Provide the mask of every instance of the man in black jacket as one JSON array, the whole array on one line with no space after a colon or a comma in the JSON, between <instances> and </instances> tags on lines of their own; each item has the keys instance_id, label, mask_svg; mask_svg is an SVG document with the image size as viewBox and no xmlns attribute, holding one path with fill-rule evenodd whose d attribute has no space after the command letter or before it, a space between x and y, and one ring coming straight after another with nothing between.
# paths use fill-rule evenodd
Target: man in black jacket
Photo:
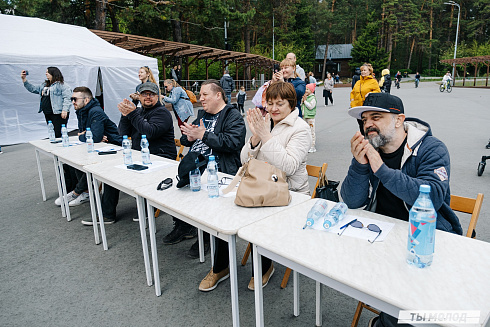
<instances>
[{"instance_id":1,"label":"man in black jacket","mask_svg":"<svg viewBox=\"0 0 490 327\"><path fill-rule=\"evenodd\" d=\"M190 152L197 152L205 156L214 155L218 164L218 171L232 175L235 175L241 165L240 158L240 152L245 143L245 139L246 129L244 121L239 111L229 104L225 103L225 93L217 80L207 80L201 85L200 98L203 108L198 113L197 119L192 122L192 124L185 123L181 126L182 136L180 140L182 145L190 147ZM182 235L193 228L180 220L174 219L175 226L173 231L164 238L164 244L174 244L181 241L184 237ZM196 241L188 252L188 256L194 258L198 258L198 242ZM205 234L205 247L206 253L209 248L209 235ZM223 254L228 258L228 253L225 247L225 251L217 251L216 255ZM217 239L219 245L222 241L225 245L228 243Z\"/></svg>"},{"instance_id":2,"label":"man in black jacket","mask_svg":"<svg viewBox=\"0 0 490 327\"><path fill-rule=\"evenodd\" d=\"M122 115L118 126L119 135L128 135L132 141L132 149L137 150L141 150L140 144L142 135L146 135L149 143L149 149L151 154L158 155L170 159L175 160L177 153L175 145L173 122L170 113L159 101L159 90L157 85L151 82L147 82L142 84L139 90L142 108L137 108L134 103L127 99L118 104L118 108ZM102 209L104 217L104 223L110 224L115 222L116 214L116 209L120 191L106 184L102 198ZM92 219L81 221L86 225L92 225Z\"/></svg>"},{"instance_id":3,"label":"man in black jacket","mask_svg":"<svg viewBox=\"0 0 490 327\"><path fill-rule=\"evenodd\" d=\"M226 96L227 102L225 103L230 104L231 104L231 94L234 89L234 82L233 78L229 75L229 71L225 70L223 75L219 83L221 87L224 91Z\"/></svg>"},{"instance_id":4,"label":"man in black jacket","mask_svg":"<svg viewBox=\"0 0 490 327\"><path fill-rule=\"evenodd\" d=\"M85 135L87 128L91 129L94 143L98 143L102 141L108 142L117 145L121 145L122 139L117 130L117 126L109 118L102 109L97 99L93 98L91 90L87 87L81 86L74 89L71 99L78 119L79 139L82 143L87 141ZM76 206L89 201L88 188L88 184L85 173L68 165L64 165L65 176L69 176L67 182L67 189L71 190L67 195L67 200L70 206ZM61 198L58 198L55 202L56 205L61 206ZM71 188L68 184L72 184Z\"/></svg>"}]
</instances>

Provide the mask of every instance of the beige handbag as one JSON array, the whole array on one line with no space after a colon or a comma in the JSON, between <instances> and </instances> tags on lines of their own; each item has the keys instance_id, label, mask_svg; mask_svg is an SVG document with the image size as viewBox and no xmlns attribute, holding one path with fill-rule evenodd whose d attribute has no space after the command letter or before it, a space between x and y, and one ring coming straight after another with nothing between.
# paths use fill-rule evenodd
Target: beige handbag
<instances>
[{"instance_id":1,"label":"beige handbag","mask_svg":"<svg viewBox=\"0 0 490 327\"><path fill-rule=\"evenodd\" d=\"M235 204L245 207L257 207L280 206L284 206L288 205L291 199L286 178L286 173L272 165L254 158L249 158L249 160L240 168L233 181L223 192L225 194L233 190L238 182L240 182L235 199Z\"/></svg>"}]
</instances>

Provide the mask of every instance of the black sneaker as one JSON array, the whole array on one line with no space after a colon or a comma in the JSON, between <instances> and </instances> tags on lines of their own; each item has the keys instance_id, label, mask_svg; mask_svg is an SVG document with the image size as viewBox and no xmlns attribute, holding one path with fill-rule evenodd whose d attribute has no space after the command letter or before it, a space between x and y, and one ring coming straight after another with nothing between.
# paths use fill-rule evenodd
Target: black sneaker
<instances>
[{"instance_id":1,"label":"black sneaker","mask_svg":"<svg viewBox=\"0 0 490 327\"><path fill-rule=\"evenodd\" d=\"M485 146L487 148L485 149L490 149L490 143L489 143Z\"/></svg>"},{"instance_id":2,"label":"black sneaker","mask_svg":"<svg viewBox=\"0 0 490 327\"><path fill-rule=\"evenodd\" d=\"M171 245L176 244L184 240L185 239L189 239L193 238L197 236L197 228L195 227L191 227L183 226L179 225L174 225L174 229L167 235L163 238L163 244L166 245Z\"/></svg>"},{"instance_id":3,"label":"black sneaker","mask_svg":"<svg viewBox=\"0 0 490 327\"><path fill-rule=\"evenodd\" d=\"M199 257L199 240L196 240L196 241L187 252L187 256L193 259L198 259ZM209 240L207 242L205 239L204 244L204 255L206 255L208 254L210 249L210 245Z\"/></svg>"}]
</instances>

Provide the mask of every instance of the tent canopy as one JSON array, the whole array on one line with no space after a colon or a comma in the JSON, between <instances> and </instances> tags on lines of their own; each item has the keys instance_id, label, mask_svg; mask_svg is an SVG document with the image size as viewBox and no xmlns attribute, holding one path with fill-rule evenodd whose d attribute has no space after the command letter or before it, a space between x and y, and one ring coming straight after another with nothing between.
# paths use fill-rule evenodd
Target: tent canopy
<instances>
[{"instance_id":1,"label":"tent canopy","mask_svg":"<svg viewBox=\"0 0 490 327\"><path fill-rule=\"evenodd\" d=\"M116 104L135 90L136 85L140 83L138 79L138 71L141 66L148 66L158 80L158 68L157 59L137 54L110 44L83 27L61 24L39 19L0 14L0 73L2 77L0 83L0 145L14 144L47 137L47 129L43 114L37 114L39 107L39 95L30 93L24 88L20 75L22 70L29 70L27 78L30 83L37 85L44 81L46 68L50 66L58 67L62 72L65 81L72 89L78 86L87 86L96 94L97 82L99 78L103 92L104 108L109 117L117 124L120 116ZM71 107L68 127L72 129L77 128L76 114Z\"/></svg>"}]
</instances>

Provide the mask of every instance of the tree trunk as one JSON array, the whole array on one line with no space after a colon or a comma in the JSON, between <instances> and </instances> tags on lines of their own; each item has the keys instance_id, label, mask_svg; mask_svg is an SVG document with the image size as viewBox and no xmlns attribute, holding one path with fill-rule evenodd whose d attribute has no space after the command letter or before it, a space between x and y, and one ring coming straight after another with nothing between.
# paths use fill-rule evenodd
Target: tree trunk
<instances>
[{"instance_id":1,"label":"tree trunk","mask_svg":"<svg viewBox=\"0 0 490 327\"><path fill-rule=\"evenodd\" d=\"M410 47L410 51L408 60L407 69L408 70L410 70L411 60L412 56L415 43L415 37L412 38L412 43Z\"/></svg>"},{"instance_id":2,"label":"tree trunk","mask_svg":"<svg viewBox=\"0 0 490 327\"><path fill-rule=\"evenodd\" d=\"M100 30L105 30L106 12L107 4L107 0L98 0L96 1L95 20L95 29Z\"/></svg>"},{"instance_id":3,"label":"tree trunk","mask_svg":"<svg viewBox=\"0 0 490 327\"><path fill-rule=\"evenodd\" d=\"M110 17L112 24L112 31L115 32L119 32L119 23L117 19L115 11L113 6L108 6L108 9Z\"/></svg>"},{"instance_id":4,"label":"tree trunk","mask_svg":"<svg viewBox=\"0 0 490 327\"><path fill-rule=\"evenodd\" d=\"M429 39L429 63L428 67L429 69L429 73L430 75L431 68L432 50L432 46L433 28L433 0L431 2L430 16L430 20Z\"/></svg>"},{"instance_id":5,"label":"tree trunk","mask_svg":"<svg viewBox=\"0 0 490 327\"><path fill-rule=\"evenodd\" d=\"M250 53L250 30L248 25L245 25L244 41L245 45L245 53ZM251 68L249 65L245 65L247 66L244 66L244 79L246 80L251 79Z\"/></svg>"},{"instance_id":6,"label":"tree trunk","mask_svg":"<svg viewBox=\"0 0 490 327\"><path fill-rule=\"evenodd\" d=\"M171 20L173 31L173 40L176 42L182 42L182 32L180 18L180 13L176 18L176 19Z\"/></svg>"}]
</instances>

